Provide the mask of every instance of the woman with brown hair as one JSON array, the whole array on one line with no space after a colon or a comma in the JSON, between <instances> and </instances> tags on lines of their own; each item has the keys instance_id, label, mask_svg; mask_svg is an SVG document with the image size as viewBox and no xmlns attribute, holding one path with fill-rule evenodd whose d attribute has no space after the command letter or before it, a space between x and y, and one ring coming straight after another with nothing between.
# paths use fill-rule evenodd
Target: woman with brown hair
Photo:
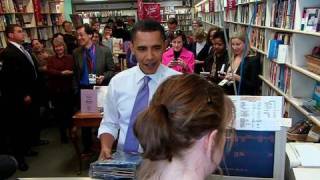
<instances>
[{"instance_id":1,"label":"woman with brown hair","mask_svg":"<svg viewBox=\"0 0 320 180\"><path fill-rule=\"evenodd\" d=\"M193 53L185 48L186 42L186 37L184 33L179 30L172 33L171 41L172 47L165 52L162 57L162 64L163 64L177 71L184 73L193 73L194 69L194 65L195 59Z\"/></svg>"},{"instance_id":2,"label":"woman with brown hair","mask_svg":"<svg viewBox=\"0 0 320 180\"><path fill-rule=\"evenodd\" d=\"M143 156L144 160L138 170L137 175L137 179L141 180L152 179L159 179L163 180L170 179L204 179L218 167L223 155L226 138L227 125L232 124L234 107L232 101L224 94L222 89L197 75L193 74L174 75L160 85L153 97L148 109L143 112L137 120L134 127L134 131L144 151Z\"/></svg>"},{"instance_id":3,"label":"woman with brown hair","mask_svg":"<svg viewBox=\"0 0 320 180\"><path fill-rule=\"evenodd\" d=\"M56 118L59 122L60 133L61 137L61 143L68 143L67 132L68 129L68 133L71 127L71 121L73 109L73 96L72 85L73 69L74 61L71 55L67 55L67 47L65 43L62 39L54 38L52 42L53 49L55 53L55 56L51 56L48 60L47 68L49 88L49 91L55 111Z\"/></svg>"}]
</instances>

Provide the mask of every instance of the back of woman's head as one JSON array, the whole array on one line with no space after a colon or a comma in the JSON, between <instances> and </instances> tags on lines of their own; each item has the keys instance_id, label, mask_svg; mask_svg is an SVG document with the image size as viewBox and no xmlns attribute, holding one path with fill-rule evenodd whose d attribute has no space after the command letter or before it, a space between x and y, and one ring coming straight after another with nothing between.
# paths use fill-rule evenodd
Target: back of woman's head
<instances>
[{"instance_id":1,"label":"back of woman's head","mask_svg":"<svg viewBox=\"0 0 320 180\"><path fill-rule=\"evenodd\" d=\"M170 77L160 85L153 97L148 109L143 112L138 118L134 127L134 131L144 151L143 157L152 160L166 160L170 161L174 157L179 157L199 139L213 130L219 130L215 141L218 145L223 138L223 133L230 117L232 109L230 99L225 96L221 88L194 74L185 74Z\"/></svg>"}]
</instances>

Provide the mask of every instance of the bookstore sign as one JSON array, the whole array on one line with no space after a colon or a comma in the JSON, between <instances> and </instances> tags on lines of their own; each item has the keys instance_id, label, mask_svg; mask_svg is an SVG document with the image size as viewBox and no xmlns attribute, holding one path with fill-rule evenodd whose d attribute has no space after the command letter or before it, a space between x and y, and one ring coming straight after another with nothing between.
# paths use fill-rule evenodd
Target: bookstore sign
<instances>
[{"instance_id":1,"label":"bookstore sign","mask_svg":"<svg viewBox=\"0 0 320 180\"><path fill-rule=\"evenodd\" d=\"M227 0L227 10L232 10L236 9L236 0Z\"/></svg>"},{"instance_id":2,"label":"bookstore sign","mask_svg":"<svg viewBox=\"0 0 320 180\"><path fill-rule=\"evenodd\" d=\"M160 7L160 3L139 3L139 0L137 2L138 6L137 11L137 13L140 20L145 19L151 19L155 20L159 22L161 21Z\"/></svg>"}]
</instances>

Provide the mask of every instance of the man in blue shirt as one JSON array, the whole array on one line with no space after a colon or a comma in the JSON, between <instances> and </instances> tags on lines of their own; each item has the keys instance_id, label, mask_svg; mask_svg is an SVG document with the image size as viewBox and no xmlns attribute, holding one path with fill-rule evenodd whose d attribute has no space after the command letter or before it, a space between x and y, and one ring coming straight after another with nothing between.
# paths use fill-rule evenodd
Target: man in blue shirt
<instances>
[{"instance_id":1,"label":"man in blue shirt","mask_svg":"<svg viewBox=\"0 0 320 180\"><path fill-rule=\"evenodd\" d=\"M159 84L168 77L179 73L161 64L162 59L162 55L165 49L165 33L163 27L157 22L149 20L137 22L132 31L132 42L131 49L137 60L138 65L122 72L116 75L110 82L104 108L104 116L99 128L98 136L101 142L101 148L100 159L106 159L111 157L111 151L113 143L118 138L118 144L117 149L132 152L141 152L134 137L132 137L132 126L138 113L145 109L147 105L137 111L137 107L141 105L138 101L145 98L140 98L142 93L147 98L146 102L150 101Z\"/></svg>"},{"instance_id":2,"label":"man in blue shirt","mask_svg":"<svg viewBox=\"0 0 320 180\"><path fill-rule=\"evenodd\" d=\"M75 93L78 98L77 106L79 107L80 93L80 89L92 89L96 85L108 85L110 80L114 74L114 63L112 58L112 54L109 48L102 47L93 43L92 40L93 34L93 30L87 25L83 25L76 28L78 44L81 46L74 50L73 55L75 61L74 74L74 85ZM92 142L91 137L91 128L82 128L82 137L84 148L84 153L89 153Z\"/></svg>"}]
</instances>

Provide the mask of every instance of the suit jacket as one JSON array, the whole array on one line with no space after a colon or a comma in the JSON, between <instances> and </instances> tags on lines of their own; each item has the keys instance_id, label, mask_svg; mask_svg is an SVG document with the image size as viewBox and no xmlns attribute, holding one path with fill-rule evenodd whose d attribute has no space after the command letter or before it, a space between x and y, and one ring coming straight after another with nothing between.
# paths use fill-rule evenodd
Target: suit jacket
<instances>
[{"instance_id":1,"label":"suit jacket","mask_svg":"<svg viewBox=\"0 0 320 180\"><path fill-rule=\"evenodd\" d=\"M209 54L210 46L207 42L205 45L198 54L197 56L196 53L196 42L192 44L191 49L191 50L194 54L196 58L196 60L202 61L206 61L205 60ZM194 72L199 74L202 70L203 67L204 69L204 64L196 64L195 67Z\"/></svg>"},{"instance_id":2,"label":"suit jacket","mask_svg":"<svg viewBox=\"0 0 320 180\"><path fill-rule=\"evenodd\" d=\"M114 74L114 64L111 51L109 48L104 47L97 45L96 46L96 64L95 62L96 68L96 74L99 75L104 75L104 80L103 85L108 85L110 81ZM82 76L83 70L83 55L85 51L84 47L79 47L74 50L73 55L75 63L74 66L75 83L76 83L79 88L79 83Z\"/></svg>"},{"instance_id":3,"label":"suit jacket","mask_svg":"<svg viewBox=\"0 0 320 180\"><path fill-rule=\"evenodd\" d=\"M1 53L0 57L3 63L1 74L1 90L4 101L7 109L16 113L23 109L24 105L24 97L31 96L33 103L37 102L37 96L40 90L39 88L41 84L41 76L38 71L38 65L35 57L30 54L33 60L34 66L31 63L25 54L20 51L17 47L10 43L9 42L5 50Z\"/></svg>"}]
</instances>

